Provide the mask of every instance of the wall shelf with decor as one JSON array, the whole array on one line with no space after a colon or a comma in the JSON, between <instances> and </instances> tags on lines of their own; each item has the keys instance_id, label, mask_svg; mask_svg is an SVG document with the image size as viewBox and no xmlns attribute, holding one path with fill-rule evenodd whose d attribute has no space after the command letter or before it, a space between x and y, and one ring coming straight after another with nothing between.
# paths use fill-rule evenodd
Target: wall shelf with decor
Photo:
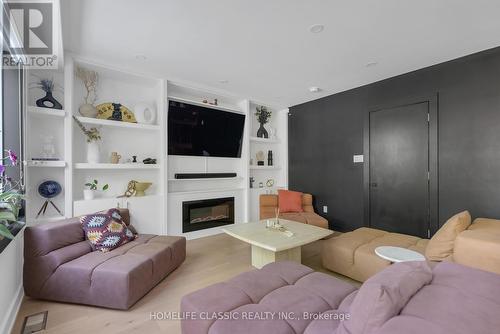
<instances>
[{"instance_id":1,"label":"wall shelf with decor","mask_svg":"<svg viewBox=\"0 0 500 334\"><path fill-rule=\"evenodd\" d=\"M160 130L160 126L158 125L143 124L126 122L109 120L93 118L87 117L77 116L77 119L84 124L87 124L101 126L105 126L121 128L143 130L156 131Z\"/></svg>"},{"instance_id":2,"label":"wall shelf with decor","mask_svg":"<svg viewBox=\"0 0 500 334\"><path fill-rule=\"evenodd\" d=\"M70 196L67 182L70 172L67 166L67 160L69 148L65 136L68 126L66 107L66 97L64 91L65 75L63 69L53 70L27 69L25 74L26 108L26 120L25 131L28 135L25 142L25 151L26 181L26 220L28 224L37 224L55 220L62 219L71 213ZM38 212L45 205L47 198L42 196L39 187L46 181L54 181L60 188L53 198L49 198L61 213L60 215L51 204L47 205L46 210L37 217ZM37 105L37 101L45 105Z\"/></svg>"},{"instance_id":3,"label":"wall shelf with decor","mask_svg":"<svg viewBox=\"0 0 500 334\"><path fill-rule=\"evenodd\" d=\"M63 168L66 166L66 162L64 161L52 161L34 160L36 161L31 161L27 162L27 166L30 167L41 167L46 168L44 167L57 168Z\"/></svg>"},{"instance_id":4,"label":"wall shelf with decor","mask_svg":"<svg viewBox=\"0 0 500 334\"><path fill-rule=\"evenodd\" d=\"M276 139L263 138L252 136L250 137L250 141L255 143L270 144L279 144L280 142L280 140L276 138Z\"/></svg>"},{"instance_id":5,"label":"wall shelf with decor","mask_svg":"<svg viewBox=\"0 0 500 334\"><path fill-rule=\"evenodd\" d=\"M66 58L66 72L69 76L65 89L71 98L69 102L70 136L72 151L71 161L69 168L72 172L71 184L72 212L75 215L117 207L117 203L123 206L126 202L116 197L124 194L135 181L142 183L152 183L145 191L147 195L126 201L132 216L143 216L137 228L140 233L166 234L165 207L162 203L165 184L165 121L165 103L166 89L164 80L145 74L120 69L108 64L100 63L69 54ZM98 181L97 190L87 191L84 198L85 183L93 183L93 179ZM143 164L144 159L155 159L157 164ZM106 190L102 189L105 184L109 185ZM153 221L155 225L149 225Z\"/></svg>"},{"instance_id":6,"label":"wall shelf with decor","mask_svg":"<svg viewBox=\"0 0 500 334\"><path fill-rule=\"evenodd\" d=\"M28 106L27 109L29 114L33 116L44 117L62 117L62 118L66 116L66 112L64 110L60 110L48 108L32 106Z\"/></svg>"},{"instance_id":7,"label":"wall shelf with decor","mask_svg":"<svg viewBox=\"0 0 500 334\"><path fill-rule=\"evenodd\" d=\"M249 168L252 170L280 170L281 168L282 167L276 166L265 166L251 165Z\"/></svg>"},{"instance_id":8,"label":"wall shelf with decor","mask_svg":"<svg viewBox=\"0 0 500 334\"><path fill-rule=\"evenodd\" d=\"M259 219L259 195L267 193L276 193L278 188L282 188L287 189L288 185L288 147L288 109L281 109L270 106L263 105L252 101L250 104L250 151L249 177L253 180L248 196L250 221L254 221ZM265 122L261 125L256 114L263 110L271 113L269 117L260 120ZM272 164L270 164L269 157L269 151L272 151ZM264 165L257 165L259 159L263 161Z\"/></svg>"}]
</instances>

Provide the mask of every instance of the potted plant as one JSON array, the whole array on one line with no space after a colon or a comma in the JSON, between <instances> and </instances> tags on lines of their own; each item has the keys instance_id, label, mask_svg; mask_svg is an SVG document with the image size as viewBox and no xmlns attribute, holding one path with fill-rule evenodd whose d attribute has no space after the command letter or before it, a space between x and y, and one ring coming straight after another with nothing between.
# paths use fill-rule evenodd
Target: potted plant
<instances>
[{"instance_id":1,"label":"potted plant","mask_svg":"<svg viewBox=\"0 0 500 334\"><path fill-rule=\"evenodd\" d=\"M81 80L86 90L86 94L84 97L84 103L79 107L79 111L82 116L95 118L97 115L97 110L94 105L97 98L97 91L96 93L98 78L98 73L81 67L76 67L75 73L76 77Z\"/></svg>"},{"instance_id":2,"label":"potted plant","mask_svg":"<svg viewBox=\"0 0 500 334\"><path fill-rule=\"evenodd\" d=\"M262 138L268 138L268 133L266 129L264 128L264 124L268 123L269 120L272 114L272 112L267 110L268 109L264 106L260 106L256 107L256 112L255 114L260 125L260 126L257 132L257 137Z\"/></svg>"},{"instance_id":3,"label":"potted plant","mask_svg":"<svg viewBox=\"0 0 500 334\"><path fill-rule=\"evenodd\" d=\"M74 115L73 118L79 127L87 138L87 163L99 163L100 155L100 151L99 142L101 139L100 133L98 129L94 127L87 129Z\"/></svg>"},{"instance_id":4,"label":"potted plant","mask_svg":"<svg viewBox=\"0 0 500 334\"><path fill-rule=\"evenodd\" d=\"M87 200L91 200L95 198L95 191L97 191L98 187L98 180L95 179L91 182L85 183L85 187L87 187L88 188L84 189L84 199ZM110 185L106 184L102 187L102 191L106 191L109 187L109 186Z\"/></svg>"},{"instance_id":5,"label":"potted plant","mask_svg":"<svg viewBox=\"0 0 500 334\"><path fill-rule=\"evenodd\" d=\"M56 88L56 86L53 79L48 79L38 78L37 82L33 83L33 87L40 89L45 92L45 96L35 101L38 107L47 108L57 109L61 110L63 107L60 102L59 102L53 97L53 93Z\"/></svg>"},{"instance_id":6,"label":"potted plant","mask_svg":"<svg viewBox=\"0 0 500 334\"><path fill-rule=\"evenodd\" d=\"M12 150L6 150L7 156L2 158L2 162L0 165L0 240L4 238L13 239L14 237L11 231L16 224L24 225L24 223L18 221L20 208L21 209L24 196L21 192L19 182L15 182L9 177L5 175L5 166L3 163L4 160L9 160L11 165L15 166L18 163L17 156Z\"/></svg>"}]
</instances>

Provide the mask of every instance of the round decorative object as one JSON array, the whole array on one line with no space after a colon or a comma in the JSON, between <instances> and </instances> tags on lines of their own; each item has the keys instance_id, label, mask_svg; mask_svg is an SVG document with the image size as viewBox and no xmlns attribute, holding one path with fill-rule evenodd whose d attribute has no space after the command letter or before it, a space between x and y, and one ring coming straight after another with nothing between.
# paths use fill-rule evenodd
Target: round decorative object
<instances>
[{"instance_id":1,"label":"round decorative object","mask_svg":"<svg viewBox=\"0 0 500 334\"><path fill-rule=\"evenodd\" d=\"M98 113L97 108L90 104L84 104L79 107L79 112L82 116L92 118L96 118L96 117Z\"/></svg>"},{"instance_id":2,"label":"round decorative object","mask_svg":"<svg viewBox=\"0 0 500 334\"><path fill-rule=\"evenodd\" d=\"M47 198L47 199L55 197L61 193L62 189L61 185L58 182L51 180L47 181L45 181L41 183L38 187L38 192L43 198Z\"/></svg>"},{"instance_id":3,"label":"round decorative object","mask_svg":"<svg viewBox=\"0 0 500 334\"><path fill-rule=\"evenodd\" d=\"M274 180L272 179L268 179L266 183L266 186L269 187L273 187L274 185Z\"/></svg>"},{"instance_id":4,"label":"round decorative object","mask_svg":"<svg viewBox=\"0 0 500 334\"><path fill-rule=\"evenodd\" d=\"M155 122L156 118L156 109L152 106L148 104L144 103L138 103L134 108L134 114L136 119L138 123L145 124L152 124Z\"/></svg>"},{"instance_id":5,"label":"round decorative object","mask_svg":"<svg viewBox=\"0 0 500 334\"><path fill-rule=\"evenodd\" d=\"M102 103L97 106L97 117L95 118L102 119L110 119L113 115L114 108L113 103ZM122 105L121 104L120 109L120 110L122 114L121 120L125 122L136 123L137 123L136 119L133 113L126 107Z\"/></svg>"}]
</instances>

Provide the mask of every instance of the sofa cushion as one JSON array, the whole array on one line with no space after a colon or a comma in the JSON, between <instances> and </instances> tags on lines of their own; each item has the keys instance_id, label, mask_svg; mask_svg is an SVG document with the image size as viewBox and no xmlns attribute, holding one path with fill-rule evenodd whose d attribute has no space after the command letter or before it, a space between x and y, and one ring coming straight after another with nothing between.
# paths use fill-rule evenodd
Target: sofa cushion
<instances>
[{"instance_id":1,"label":"sofa cushion","mask_svg":"<svg viewBox=\"0 0 500 334\"><path fill-rule=\"evenodd\" d=\"M443 333L466 334L483 334L498 333L500 326L500 288L500 275L472 268L449 262L438 263L433 272L433 278L431 284L423 287L406 305L401 312L400 316L394 318L387 324L387 328L394 327L394 323L400 318L424 319L420 325L416 320L406 322L407 329L415 323L423 330L418 332L437 334ZM380 330L380 334L393 333L403 333L390 330L385 331ZM425 331L434 327L438 330ZM418 333L411 331L407 333Z\"/></svg>"},{"instance_id":2,"label":"sofa cushion","mask_svg":"<svg viewBox=\"0 0 500 334\"><path fill-rule=\"evenodd\" d=\"M90 243L93 249L104 252L108 252L135 239L136 237L123 221L118 209L111 209L104 213L96 213L80 217L80 221L85 234L86 238Z\"/></svg>"},{"instance_id":3,"label":"sofa cushion","mask_svg":"<svg viewBox=\"0 0 500 334\"><path fill-rule=\"evenodd\" d=\"M345 333L356 334L373 333L391 318L397 315L412 297L418 291L425 285L430 283L432 279L432 271L426 262L418 261L420 262L404 262L395 264L367 280L359 290L350 307L350 319L341 323L337 331L340 334Z\"/></svg>"},{"instance_id":4,"label":"sofa cushion","mask_svg":"<svg viewBox=\"0 0 500 334\"><path fill-rule=\"evenodd\" d=\"M442 261L449 257L453 254L454 244L455 240L459 233L467 229L471 223L471 217L468 211L464 211L457 214L450 218L436 233L430 240L426 249L425 255L429 260L436 261Z\"/></svg>"},{"instance_id":5,"label":"sofa cushion","mask_svg":"<svg viewBox=\"0 0 500 334\"><path fill-rule=\"evenodd\" d=\"M279 209L280 213L291 212L303 212L302 205L302 193L300 192L285 190L280 189L278 192L278 201Z\"/></svg>"},{"instance_id":6,"label":"sofa cushion","mask_svg":"<svg viewBox=\"0 0 500 334\"><path fill-rule=\"evenodd\" d=\"M183 318L181 323L182 333L209 333L213 334L252 333L260 334L267 333L295 334L304 332L313 319L313 315L330 314L324 313L340 306L346 296L350 295L355 288L351 285L325 274L313 272L310 268L291 261L281 261L268 264L261 269L241 274L224 283L219 283L184 296L181 302L181 311L193 315L192 319ZM205 314L214 312L229 312L225 314L230 319L199 318ZM248 315L256 315L260 318L248 319ZM324 324L318 324L322 329Z\"/></svg>"}]
</instances>

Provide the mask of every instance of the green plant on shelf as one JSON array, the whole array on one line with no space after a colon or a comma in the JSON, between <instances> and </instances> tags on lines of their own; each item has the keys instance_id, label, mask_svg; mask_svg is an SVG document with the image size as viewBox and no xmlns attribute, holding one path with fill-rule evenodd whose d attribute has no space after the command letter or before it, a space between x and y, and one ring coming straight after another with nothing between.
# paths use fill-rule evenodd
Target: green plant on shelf
<instances>
[{"instance_id":1,"label":"green plant on shelf","mask_svg":"<svg viewBox=\"0 0 500 334\"><path fill-rule=\"evenodd\" d=\"M89 188L91 190L97 190L98 188L98 180L95 179L91 182L85 183L85 186ZM104 191L108 190L109 186L110 185L106 184L102 187L102 191Z\"/></svg>"}]
</instances>

